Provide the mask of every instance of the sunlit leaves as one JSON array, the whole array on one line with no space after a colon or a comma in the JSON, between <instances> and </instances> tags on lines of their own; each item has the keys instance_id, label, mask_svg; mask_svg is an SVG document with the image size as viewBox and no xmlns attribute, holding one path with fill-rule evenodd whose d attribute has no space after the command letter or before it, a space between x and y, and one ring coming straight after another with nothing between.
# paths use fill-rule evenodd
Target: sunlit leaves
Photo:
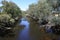
<instances>
[{"instance_id":1,"label":"sunlit leaves","mask_svg":"<svg viewBox=\"0 0 60 40\"><path fill-rule=\"evenodd\" d=\"M3 7L3 12L6 12L7 14L11 14L13 18L17 17L17 16L21 15L21 10L20 9L15 3L6 1L2 1Z\"/></svg>"},{"instance_id":2,"label":"sunlit leaves","mask_svg":"<svg viewBox=\"0 0 60 40\"><path fill-rule=\"evenodd\" d=\"M20 9L15 3L8 1L4 0L0 3L2 3L2 6L0 6L0 10L1 8L0 13L0 25L1 27L4 23L4 28L7 24L7 26L11 26L17 21L15 20L20 20L18 19L22 14Z\"/></svg>"},{"instance_id":3,"label":"sunlit leaves","mask_svg":"<svg viewBox=\"0 0 60 40\"><path fill-rule=\"evenodd\" d=\"M49 16L51 12L52 8L50 5L50 4L47 3L47 0L39 0L37 4L32 4L29 6L29 10L27 12L32 15L32 14L38 17L39 18L44 18Z\"/></svg>"}]
</instances>

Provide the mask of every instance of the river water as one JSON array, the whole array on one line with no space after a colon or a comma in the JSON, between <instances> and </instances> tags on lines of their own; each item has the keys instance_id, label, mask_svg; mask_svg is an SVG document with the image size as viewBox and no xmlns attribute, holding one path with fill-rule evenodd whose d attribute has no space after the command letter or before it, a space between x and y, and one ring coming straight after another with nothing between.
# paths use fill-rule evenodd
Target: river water
<instances>
[{"instance_id":1,"label":"river water","mask_svg":"<svg viewBox=\"0 0 60 40\"><path fill-rule=\"evenodd\" d=\"M41 31L40 32L39 25L35 23L35 22L30 20L30 23L27 19L23 18L21 19L21 23L19 23L19 25L25 25L23 26L24 28L19 31L17 40L58 40L55 38L59 38L54 34L46 33L45 30ZM22 26L20 26L20 27L21 27Z\"/></svg>"},{"instance_id":2,"label":"river water","mask_svg":"<svg viewBox=\"0 0 60 40\"><path fill-rule=\"evenodd\" d=\"M0 40L60 40L60 35L56 35L51 33L46 33L45 30L44 31L42 27L41 29L37 23L35 23L37 22L29 18L28 21L26 18L22 18L20 23L19 24L16 28L16 33L15 31L16 35L17 36L12 37L8 37L0 38ZM21 27L21 25L22 25L22 26Z\"/></svg>"},{"instance_id":3,"label":"river water","mask_svg":"<svg viewBox=\"0 0 60 40\"><path fill-rule=\"evenodd\" d=\"M32 22L30 22L24 18L22 18L20 24L18 25L24 25L24 28L21 30L20 31L18 35L18 39L16 40L40 40L41 37L42 39L41 34L43 33L40 33L39 26L39 25L35 23L36 22L29 20Z\"/></svg>"},{"instance_id":4,"label":"river water","mask_svg":"<svg viewBox=\"0 0 60 40\"><path fill-rule=\"evenodd\" d=\"M29 31L30 33L29 29L29 25L30 25L28 21L26 19L22 18L21 21L20 25L24 25L24 28L21 30L20 30L18 38L18 40L30 40L30 38Z\"/></svg>"}]
</instances>

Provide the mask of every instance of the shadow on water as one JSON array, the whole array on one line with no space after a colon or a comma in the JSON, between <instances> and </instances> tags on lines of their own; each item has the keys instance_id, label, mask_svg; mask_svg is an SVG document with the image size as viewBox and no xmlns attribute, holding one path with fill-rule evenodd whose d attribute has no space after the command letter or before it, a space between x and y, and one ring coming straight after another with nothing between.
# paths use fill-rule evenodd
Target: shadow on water
<instances>
[{"instance_id":1,"label":"shadow on water","mask_svg":"<svg viewBox=\"0 0 60 40\"><path fill-rule=\"evenodd\" d=\"M20 30L18 37L18 40L29 40L30 36L29 35L29 22L24 18L22 18L21 21L22 22L18 25L24 25L24 29Z\"/></svg>"},{"instance_id":2,"label":"shadow on water","mask_svg":"<svg viewBox=\"0 0 60 40\"><path fill-rule=\"evenodd\" d=\"M35 21L32 21L32 19L28 22L29 21L24 18L22 18L21 21L22 22L18 25L23 25L25 26L21 26L19 27L24 27L24 28L20 30L18 36L17 40L53 40L53 39L60 40L60 39L58 39L58 37L60 38L59 36L57 37L57 35L49 33L46 33L45 30L41 31L38 24L37 25Z\"/></svg>"}]
</instances>

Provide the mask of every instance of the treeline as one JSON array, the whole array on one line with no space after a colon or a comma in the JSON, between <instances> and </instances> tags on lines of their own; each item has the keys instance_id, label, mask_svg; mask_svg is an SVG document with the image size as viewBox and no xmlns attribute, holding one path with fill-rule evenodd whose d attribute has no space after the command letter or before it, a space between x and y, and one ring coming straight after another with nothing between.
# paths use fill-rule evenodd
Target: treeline
<instances>
[{"instance_id":1,"label":"treeline","mask_svg":"<svg viewBox=\"0 0 60 40\"><path fill-rule=\"evenodd\" d=\"M33 4L29 5L29 9L26 11L29 15L33 17L34 16L38 18L40 22L41 19L48 20L53 23L58 23L59 25L60 21L59 22L60 18L58 15L57 19L55 15L56 14L58 14L59 15L60 11L60 0L40 0L35 4Z\"/></svg>"}]
</instances>

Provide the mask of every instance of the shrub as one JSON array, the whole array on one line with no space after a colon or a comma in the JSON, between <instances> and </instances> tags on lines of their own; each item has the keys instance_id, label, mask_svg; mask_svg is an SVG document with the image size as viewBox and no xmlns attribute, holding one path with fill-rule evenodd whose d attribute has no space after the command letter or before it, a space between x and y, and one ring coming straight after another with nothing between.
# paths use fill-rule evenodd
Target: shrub
<instances>
[{"instance_id":1,"label":"shrub","mask_svg":"<svg viewBox=\"0 0 60 40\"><path fill-rule=\"evenodd\" d=\"M15 23L15 20L13 18L12 19L10 15L6 14L1 14L0 17L0 26L1 26L5 27L6 25L6 27L11 26Z\"/></svg>"}]
</instances>

